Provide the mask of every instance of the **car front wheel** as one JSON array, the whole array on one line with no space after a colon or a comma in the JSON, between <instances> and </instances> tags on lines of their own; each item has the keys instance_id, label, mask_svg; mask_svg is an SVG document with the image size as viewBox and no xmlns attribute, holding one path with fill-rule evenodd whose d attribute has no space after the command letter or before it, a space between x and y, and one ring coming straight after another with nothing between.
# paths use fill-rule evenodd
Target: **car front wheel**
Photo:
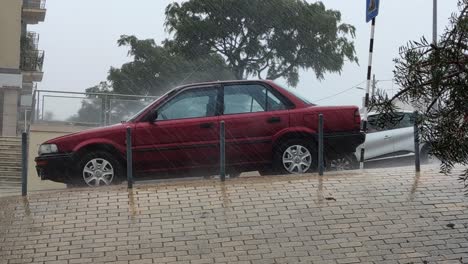
<instances>
[{"instance_id":1,"label":"car front wheel","mask_svg":"<svg viewBox=\"0 0 468 264\"><path fill-rule=\"evenodd\" d=\"M96 151L84 155L81 159L79 163L79 170L80 180L76 179L76 183L79 185L92 187L107 186L120 183L121 182L123 169L120 163L110 154L106 152L100 151Z\"/></svg>"}]
</instances>

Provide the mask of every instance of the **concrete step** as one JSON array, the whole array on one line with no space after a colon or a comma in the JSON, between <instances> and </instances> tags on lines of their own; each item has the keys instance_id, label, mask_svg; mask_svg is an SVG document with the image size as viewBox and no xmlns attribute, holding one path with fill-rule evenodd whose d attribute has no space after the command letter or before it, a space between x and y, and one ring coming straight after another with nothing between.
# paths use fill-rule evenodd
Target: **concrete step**
<instances>
[{"instance_id":1,"label":"concrete step","mask_svg":"<svg viewBox=\"0 0 468 264\"><path fill-rule=\"evenodd\" d=\"M5 157L12 156L21 156L22 154L21 150L20 149L16 150L18 149L12 149L10 150L0 150L0 156L4 157L7 156Z\"/></svg>"},{"instance_id":2,"label":"concrete step","mask_svg":"<svg viewBox=\"0 0 468 264\"><path fill-rule=\"evenodd\" d=\"M0 197L18 196L22 195L21 194L21 187L4 187L4 188L0 186Z\"/></svg>"},{"instance_id":3,"label":"concrete step","mask_svg":"<svg viewBox=\"0 0 468 264\"><path fill-rule=\"evenodd\" d=\"M21 184L22 178L21 180L21 176L17 177L0 177L0 185L16 185Z\"/></svg>"},{"instance_id":4,"label":"concrete step","mask_svg":"<svg viewBox=\"0 0 468 264\"><path fill-rule=\"evenodd\" d=\"M9 161L16 161L21 162L22 155L17 153L18 154L6 154L0 153L0 163L2 160Z\"/></svg>"},{"instance_id":5,"label":"concrete step","mask_svg":"<svg viewBox=\"0 0 468 264\"><path fill-rule=\"evenodd\" d=\"M19 137L0 137L0 142L20 142L23 140Z\"/></svg>"},{"instance_id":6,"label":"concrete step","mask_svg":"<svg viewBox=\"0 0 468 264\"><path fill-rule=\"evenodd\" d=\"M16 187L21 186L21 180L4 180L0 178L0 188L5 187Z\"/></svg>"},{"instance_id":7,"label":"concrete step","mask_svg":"<svg viewBox=\"0 0 468 264\"><path fill-rule=\"evenodd\" d=\"M21 175L21 170L17 171L8 171L0 169L0 178L7 177L20 177Z\"/></svg>"},{"instance_id":8,"label":"concrete step","mask_svg":"<svg viewBox=\"0 0 468 264\"><path fill-rule=\"evenodd\" d=\"M0 178L3 175L15 175L19 173L20 175L22 168L17 166L16 166L14 167L0 167Z\"/></svg>"},{"instance_id":9,"label":"concrete step","mask_svg":"<svg viewBox=\"0 0 468 264\"><path fill-rule=\"evenodd\" d=\"M21 153L21 147L15 146L10 146L0 145L0 153L9 153L11 152L16 153Z\"/></svg>"},{"instance_id":10,"label":"concrete step","mask_svg":"<svg viewBox=\"0 0 468 264\"><path fill-rule=\"evenodd\" d=\"M19 157L9 157L7 158L0 158L0 166L1 164L10 165L17 165L17 164L21 165L21 157L17 158Z\"/></svg>"}]
</instances>

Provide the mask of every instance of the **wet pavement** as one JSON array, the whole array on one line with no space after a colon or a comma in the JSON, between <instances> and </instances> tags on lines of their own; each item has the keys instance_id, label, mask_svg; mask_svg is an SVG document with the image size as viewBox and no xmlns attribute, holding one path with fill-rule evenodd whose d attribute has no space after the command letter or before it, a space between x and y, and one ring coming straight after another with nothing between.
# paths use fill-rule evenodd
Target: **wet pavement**
<instances>
[{"instance_id":1,"label":"wet pavement","mask_svg":"<svg viewBox=\"0 0 468 264\"><path fill-rule=\"evenodd\" d=\"M222 183L216 180L189 180L152 184L138 184L129 192L124 185L109 188L64 190L52 192L34 193L27 198L16 197L0 198L0 263L409 263L468 263L468 197L463 196L462 186L458 181L457 170L450 176L438 174L436 167L424 167L422 173L417 174L410 167L404 168L367 170L363 172L330 173L323 177L315 175L236 178Z\"/></svg>"}]
</instances>

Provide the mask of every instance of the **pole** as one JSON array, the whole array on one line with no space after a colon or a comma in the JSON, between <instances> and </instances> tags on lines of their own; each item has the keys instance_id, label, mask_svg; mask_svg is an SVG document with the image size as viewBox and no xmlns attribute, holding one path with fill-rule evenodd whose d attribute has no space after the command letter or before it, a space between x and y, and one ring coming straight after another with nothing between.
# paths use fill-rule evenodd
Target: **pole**
<instances>
[{"instance_id":1,"label":"pole","mask_svg":"<svg viewBox=\"0 0 468 264\"><path fill-rule=\"evenodd\" d=\"M220 123L220 177L221 181L225 181L226 174L225 169L225 123L226 122L222 121Z\"/></svg>"},{"instance_id":2,"label":"pole","mask_svg":"<svg viewBox=\"0 0 468 264\"><path fill-rule=\"evenodd\" d=\"M27 130L27 113L28 111L25 107L24 110L24 132L28 131Z\"/></svg>"},{"instance_id":3,"label":"pole","mask_svg":"<svg viewBox=\"0 0 468 264\"><path fill-rule=\"evenodd\" d=\"M371 95L371 99L373 100L375 95L376 85L377 83L376 78L374 73L373 75L372 90Z\"/></svg>"},{"instance_id":4,"label":"pole","mask_svg":"<svg viewBox=\"0 0 468 264\"><path fill-rule=\"evenodd\" d=\"M363 113L363 125L362 129L364 133L367 133L368 110L369 102L369 96L371 85L372 64L373 58L374 41L375 31L375 25L376 19L374 18L372 19L371 30L370 44L369 51L369 58L368 63L367 80L366 93L364 102ZM360 163L360 168L362 169L364 168L365 152L365 141L361 150Z\"/></svg>"},{"instance_id":5,"label":"pole","mask_svg":"<svg viewBox=\"0 0 468 264\"><path fill-rule=\"evenodd\" d=\"M415 166L416 172L420 172L420 146L419 141L420 141L419 137L418 118L418 113L416 110L414 113L415 120L414 123L414 142L415 160Z\"/></svg>"},{"instance_id":6,"label":"pole","mask_svg":"<svg viewBox=\"0 0 468 264\"><path fill-rule=\"evenodd\" d=\"M27 194L27 149L27 143L28 145L27 138L27 134L28 133L24 132L22 134L22 196L26 196Z\"/></svg>"},{"instance_id":7,"label":"pole","mask_svg":"<svg viewBox=\"0 0 468 264\"><path fill-rule=\"evenodd\" d=\"M133 174L132 147L132 134L131 127L127 127L126 130L126 141L127 149L126 147L127 163L127 178L128 188L131 189L133 188Z\"/></svg>"},{"instance_id":8,"label":"pole","mask_svg":"<svg viewBox=\"0 0 468 264\"><path fill-rule=\"evenodd\" d=\"M324 151L323 132L323 114L319 114L318 135L318 164L319 176L323 176L324 170Z\"/></svg>"},{"instance_id":9,"label":"pole","mask_svg":"<svg viewBox=\"0 0 468 264\"><path fill-rule=\"evenodd\" d=\"M438 15L438 7L437 0L433 0L433 44L436 45L437 45L438 38L437 33Z\"/></svg>"}]
</instances>

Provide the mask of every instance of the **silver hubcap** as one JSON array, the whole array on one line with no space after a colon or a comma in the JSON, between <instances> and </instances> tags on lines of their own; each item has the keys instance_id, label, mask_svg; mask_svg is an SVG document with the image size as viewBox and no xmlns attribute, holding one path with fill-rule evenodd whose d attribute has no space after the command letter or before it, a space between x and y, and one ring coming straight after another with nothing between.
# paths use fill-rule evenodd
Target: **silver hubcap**
<instances>
[{"instance_id":1,"label":"silver hubcap","mask_svg":"<svg viewBox=\"0 0 468 264\"><path fill-rule=\"evenodd\" d=\"M347 170L351 169L351 165L350 161L345 158L338 158L336 159L331 161L330 164L330 169L333 170L340 171Z\"/></svg>"},{"instance_id":2,"label":"silver hubcap","mask_svg":"<svg viewBox=\"0 0 468 264\"><path fill-rule=\"evenodd\" d=\"M83 173L83 178L87 185L93 187L97 187L103 185L111 185L114 175L114 170L110 162L104 159L97 158L91 160L84 166Z\"/></svg>"},{"instance_id":3,"label":"silver hubcap","mask_svg":"<svg viewBox=\"0 0 468 264\"><path fill-rule=\"evenodd\" d=\"M295 174L299 174L304 173L308 171L310 167L312 162L312 158L310 153L308 149L303 146L299 145L294 145L289 147L284 151L282 159L284 168L290 173Z\"/></svg>"}]
</instances>

